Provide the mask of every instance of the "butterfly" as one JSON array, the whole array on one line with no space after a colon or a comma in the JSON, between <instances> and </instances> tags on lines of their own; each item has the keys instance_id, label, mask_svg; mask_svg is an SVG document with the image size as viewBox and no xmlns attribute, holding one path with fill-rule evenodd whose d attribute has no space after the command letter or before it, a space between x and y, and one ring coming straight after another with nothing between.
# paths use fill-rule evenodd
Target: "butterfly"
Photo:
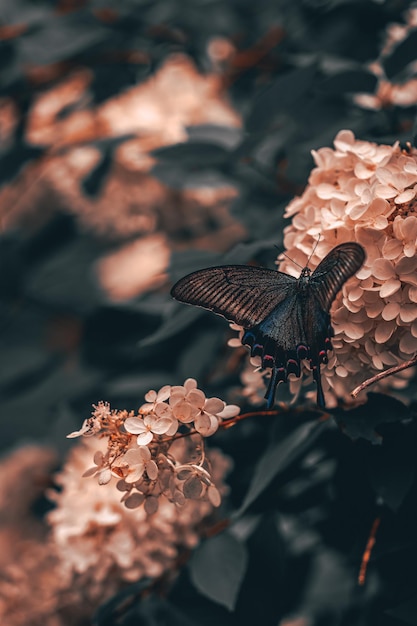
<instances>
[{"instance_id":1,"label":"butterfly","mask_svg":"<svg viewBox=\"0 0 417 626\"><path fill-rule=\"evenodd\" d=\"M201 269L183 277L172 287L171 294L176 300L208 309L243 327L242 344L249 346L252 356L261 356L262 368L271 368L272 372L265 397L268 409L273 407L277 385L281 382L286 382L290 373L301 377L301 363L305 358L309 363L317 388L317 406L325 408L324 396L321 383L320 364L328 362L327 352L332 349L331 338L334 334L331 324L330 309L337 294L348 279L359 270L365 259L365 252L362 246L354 242L341 243L330 251L313 272L308 266L303 268L298 278L279 271L255 266L229 265Z\"/></svg>"}]
</instances>

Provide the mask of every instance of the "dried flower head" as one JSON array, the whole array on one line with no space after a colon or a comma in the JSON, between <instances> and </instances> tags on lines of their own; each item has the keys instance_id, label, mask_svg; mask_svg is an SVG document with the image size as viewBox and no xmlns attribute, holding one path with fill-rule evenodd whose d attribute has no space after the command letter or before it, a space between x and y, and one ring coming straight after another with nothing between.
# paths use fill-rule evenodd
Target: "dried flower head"
<instances>
[{"instance_id":1,"label":"dried flower head","mask_svg":"<svg viewBox=\"0 0 417 626\"><path fill-rule=\"evenodd\" d=\"M316 167L312 171L305 192L289 204L285 215L292 218L292 224L284 230L284 243L289 258L304 268L314 248L309 264L312 270L335 245L355 240L366 249L367 258L362 268L346 283L334 302L331 314L335 336L332 342L335 351L322 371L327 406L333 406L338 398L348 401L353 388L377 372L407 360L417 352L417 257L415 253L417 236L417 150L403 151L397 143L391 146L357 140L351 131L340 131L334 141L335 149L325 147L313 152ZM384 381L383 386L404 387L408 371ZM298 277L299 270L288 258L280 261L280 270ZM302 382L291 381L291 391L296 392ZM252 376L250 393L253 394L254 380ZM263 388L260 373L258 388Z\"/></svg>"},{"instance_id":2,"label":"dried flower head","mask_svg":"<svg viewBox=\"0 0 417 626\"><path fill-rule=\"evenodd\" d=\"M96 476L100 485L108 484L114 475L119 479L118 488L123 493L122 500L127 508L142 507L149 516L158 510L160 502L166 500L177 505L183 505L187 499L207 500L214 506L220 505L220 494L211 475L211 467L204 446L204 438L214 434L224 419L236 416L239 412L239 407L227 404L218 398L207 398L202 390L198 389L196 381L190 378L186 380L183 386L164 386L158 392L151 390L145 396L146 401L135 414L131 412L111 410L109 404L101 402L95 407L91 418L85 420L81 429L67 436L71 438L81 436L90 437L94 435L107 440L107 450L96 450L93 457L94 465L85 471L83 477Z\"/></svg>"}]
</instances>

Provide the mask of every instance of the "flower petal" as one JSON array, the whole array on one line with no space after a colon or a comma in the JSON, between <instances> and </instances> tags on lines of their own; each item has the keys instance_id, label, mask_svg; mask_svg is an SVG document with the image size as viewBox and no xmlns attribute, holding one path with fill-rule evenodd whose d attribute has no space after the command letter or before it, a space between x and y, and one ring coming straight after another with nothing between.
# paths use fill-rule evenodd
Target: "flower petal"
<instances>
[{"instance_id":1,"label":"flower petal","mask_svg":"<svg viewBox=\"0 0 417 626\"><path fill-rule=\"evenodd\" d=\"M212 398L207 399L204 405L204 411L211 414L215 415L220 412L223 411L226 405L225 402L218 398L214 397Z\"/></svg>"},{"instance_id":2,"label":"flower petal","mask_svg":"<svg viewBox=\"0 0 417 626\"><path fill-rule=\"evenodd\" d=\"M416 271L417 267L417 258L415 257L411 258L407 257L403 257L396 265L396 272L399 276L411 273Z\"/></svg>"},{"instance_id":3,"label":"flower petal","mask_svg":"<svg viewBox=\"0 0 417 626\"><path fill-rule=\"evenodd\" d=\"M172 415L172 407L168 404L164 402L160 402L156 404L155 409L155 414L156 414L158 418L166 417L170 418Z\"/></svg>"},{"instance_id":4,"label":"flower petal","mask_svg":"<svg viewBox=\"0 0 417 626\"><path fill-rule=\"evenodd\" d=\"M198 411L195 407L192 407L189 403L185 401L181 401L174 405L172 411L175 418L179 421L183 423L187 423L192 422L194 418Z\"/></svg>"},{"instance_id":5,"label":"flower petal","mask_svg":"<svg viewBox=\"0 0 417 626\"><path fill-rule=\"evenodd\" d=\"M166 400L170 397L171 390L171 386L169 385L165 385L158 391L156 399L157 402L162 402Z\"/></svg>"},{"instance_id":6,"label":"flower petal","mask_svg":"<svg viewBox=\"0 0 417 626\"><path fill-rule=\"evenodd\" d=\"M146 472L150 480L156 480L158 476L158 467L155 461L153 460L149 460L146 464Z\"/></svg>"},{"instance_id":7,"label":"flower petal","mask_svg":"<svg viewBox=\"0 0 417 626\"><path fill-rule=\"evenodd\" d=\"M144 463L139 465L136 465L130 468L129 469L128 474L124 477L124 481L129 484L134 483L141 479L144 473L145 467Z\"/></svg>"},{"instance_id":8,"label":"flower petal","mask_svg":"<svg viewBox=\"0 0 417 626\"><path fill-rule=\"evenodd\" d=\"M217 488L213 485L210 485L207 490L207 495L209 500L214 507L216 507L220 506L221 502L221 497L220 493Z\"/></svg>"},{"instance_id":9,"label":"flower petal","mask_svg":"<svg viewBox=\"0 0 417 626\"><path fill-rule=\"evenodd\" d=\"M124 425L126 431L132 434L137 434L142 433L147 431L145 423L143 419L136 417L130 417L125 420Z\"/></svg>"},{"instance_id":10,"label":"flower petal","mask_svg":"<svg viewBox=\"0 0 417 626\"><path fill-rule=\"evenodd\" d=\"M212 415L206 413L202 413L196 418L194 423L197 431L202 435L206 437L213 435L217 431L218 427L218 422L217 418Z\"/></svg>"},{"instance_id":11,"label":"flower petal","mask_svg":"<svg viewBox=\"0 0 417 626\"><path fill-rule=\"evenodd\" d=\"M380 258L375 260L372 266L373 274L377 279L382 280L387 280L394 277L395 273L394 268L392 262L387 259Z\"/></svg>"},{"instance_id":12,"label":"flower petal","mask_svg":"<svg viewBox=\"0 0 417 626\"><path fill-rule=\"evenodd\" d=\"M94 455L93 460L96 465L97 466L101 466L103 462L104 458L104 455L102 451L96 451Z\"/></svg>"},{"instance_id":13,"label":"flower petal","mask_svg":"<svg viewBox=\"0 0 417 626\"><path fill-rule=\"evenodd\" d=\"M404 353L408 355L415 354L417 351L417 337L414 337L411 333L407 332L401 339L399 344L400 350Z\"/></svg>"},{"instance_id":14,"label":"flower petal","mask_svg":"<svg viewBox=\"0 0 417 626\"><path fill-rule=\"evenodd\" d=\"M172 420L167 418L161 418L154 421L152 427L152 432L155 434L164 434L168 431L171 426L172 422Z\"/></svg>"},{"instance_id":15,"label":"flower petal","mask_svg":"<svg viewBox=\"0 0 417 626\"><path fill-rule=\"evenodd\" d=\"M89 477L93 475L97 472L97 465L91 467L82 474L82 477Z\"/></svg>"},{"instance_id":16,"label":"flower petal","mask_svg":"<svg viewBox=\"0 0 417 626\"><path fill-rule=\"evenodd\" d=\"M197 388L197 381L193 378L188 378L184 383L184 388L187 394L190 390Z\"/></svg>"},{"instance_id":17,"label":"flower petal","mask_svg":"<svg viewBox=\"0 0 417 626\"><path fill-rule=\"evenodd\" d=\"M187 399L190 404L198 408L202 408L204 405L206 398L204 392L198 389L192 389L187 395Z\"/></svg>"},{"instance_id":18,"label":"flower petal","mask_svg":"<svg viewBox=\"0 0 417 626\"><path fill-rule=\"evenodd\" d=\"M173 418L171 421L171 425L165 434L168 436L172 436L175 435L178 429L178 420Z\"/></svg>"},{"instance_id":19,"label":"flower petal","mask_svg":"<svg viewBox=\"0 0 417 626\"><path fill-rule=\"evenodd\" d=\"M221 417L223 419L227 419L233 417L234 417L240 413L240 407L236 405L226 405L226 406L223 410L223 411L217 413L217 417Z\"/></svg>"},{"instance_id":20,"label":"flower petal","mask_svg":"<svg viewBox=\"0 0 417 626\"><path fill-rule=\"evenodd\" d=\"M399 313L400 311L400 304L396 302L391 302L385 306L382 312L382 317L385 321L389 321L395 319Z\"/></svg>"},{"instance_id":21,"label":"flower petal","mask_svg":"<svg viewBox=\"0 0 417 626\"><path fill-rule=\"evenodd\" d=\"M121 459L123 463L131 466L136 464L141 463L146 459L150 458L150 450L146 447L142 446L128 449Z\"/></svg>"},{"instance_id":22,"label":"flower petal","mask_svg":"<svg viewBox=\"0 0 417 626\"><path fill-rule=\"evenodd\" d=\"M355 340L359 339L364 336L364 331L361 325L352 323L353 322L351 322L343 324L343 330L347 337L348 337Z\"/></svg>"},{"instance_id":23,"label":"flower petal","mask_svg":"<svg viewBox=\"0 0 417 626\"><path fill-rule=\"evenodd\" d=\"M149 403L153 403L155 402L157 398L157 394L155 390L151 390L147 392L144 397L147 402Z\"/></svg>"},{"instance_id":24,"label":"flower petal","mask_svg":"<svg viewBox=\"0 0 417 626\"><path fill-rule=\"evenodd\" d=\"M110 468L105 468L98 473L98 485L102 485L106 484L110 482L112 476Z\"/></svg>"},{"instance_id":25,"label":"flower petal","mask_svg":"<svg viewBox=\"0 0 417 626\"><path fill-rule=\"evenodd\" d=\"M145 446L153 440L153 434L152 432L147 430L147 431L138 435L137 440L137 445L140 446Z\"/></svg>"},{"instance_id":26,"label":"flower petal","mask_svg":"<svg viewBox=\"0 0 417 626\"><path fill-rule=\"evenodd\" d=\"M399 280L391 279L382 285L380 290L380 294L381 298L389 297L395 293L399 290L401 286L401 282Z\"/></svg>"},{"instance_id":27,"label":"flower petal","mask_svg":"<svg viewBox=\"0 0 417 626\"><path fill-rule=\"evenodd\" d=\"M417 305L411 304L404 304L406 305L402 305L399 313L400 319L404 323L408 324L412 322L417 319Z\"/></svg>"},{"instance_id":28,"label":"flower petal","mask_svg":"<svg viewBox=\"0 0 417 626\"><path fill-rule=\"evenodd\" d=\"M411 201L415 196L415 191L411 189L408 189L397 195L394 201L397 204L403 204Z\"/></svg>"},{"instance_id":29,"label":"flower petal","mask_svg":"<svg viewBox=\"0 0 417 626\"><path fill-rule=\"evenodd\" d=\"M375 330L375 341L379 344L384 344L392 335L395 329L396 325L394 321L387 322L380 322Z\"/></svg>"}]
</instances>

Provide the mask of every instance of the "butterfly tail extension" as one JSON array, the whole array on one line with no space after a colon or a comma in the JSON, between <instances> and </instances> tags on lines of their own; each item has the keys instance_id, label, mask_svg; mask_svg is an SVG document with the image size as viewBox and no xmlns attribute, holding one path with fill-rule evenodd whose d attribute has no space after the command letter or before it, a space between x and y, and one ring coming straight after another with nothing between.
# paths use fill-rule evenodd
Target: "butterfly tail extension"
<instances>
[{"instance_id":1,"label":"butterfly tail extension","mask_svg":"<svg viewBox=\"0 0 417 626\"><path fill-rule=\"evenodd\" d=\"M274 405L275 401L275 396L277 387L280 382L286 382L285 368L279 367L281 368L273 367L267 391L264 397L267 402L267 409L272 409Z\"/></svg>"},{"instance_id":2,"label":"butterfly tail extension","mask_svg":"<svg viewBox=\"0 0 417 626\"><path fill-rule=\"evenodd\" d=\"M317 406L320 408L325 409L325 402L324 395L322 387L321 378L320 368L320 364L312 366L313 378L316 382L317 388Z\"/></svg>"}]
</instances>

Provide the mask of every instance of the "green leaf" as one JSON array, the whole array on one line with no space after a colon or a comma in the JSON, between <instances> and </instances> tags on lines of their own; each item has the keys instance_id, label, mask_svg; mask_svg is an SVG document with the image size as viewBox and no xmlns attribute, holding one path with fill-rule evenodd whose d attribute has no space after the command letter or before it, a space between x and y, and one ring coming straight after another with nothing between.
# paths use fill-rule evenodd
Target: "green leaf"
<instances>
[{"instance_id":1,"label":"green leaf","mask_svg":"<svg viewBox=\"0 0 417 626\"><path fill-rule=\"evenodd\" d=\"M228 149L234 149L240 142L242 140L243 132L241 128L208 123L185 127L190 142L205 141L222 146Z\"/></svg>"},{"instance_id":2,"label":"green leaf","mask_svg":"<svg viewBox=\"0 0 417 626\"><path fill-rule=\"evenodd\" d=\"M349 69L328 77L320 84L320 90L328 94L336 95L348 93L356 93L360 92L373 93L377 84L377 79L375 75L368 71L361 69Z\"/></svg>"},{"instance_id":3,"label":"green leaf","mask_svg":"<svg viewBox=\"0 0 417 626\"><path fill-rule=\"evenodd\" d=\"M181 310L178 305L178 311L166 317L161 326L156 331L145 338L138 343L139 348L151 345L160 342L177 334L196 320L203 312L202 308L190 307L183 307ZM172 312L173 307L171 309Z\"/></svg>"},{"instance_id":4,"label":"green leaf","mask_svg":"<svg viewBox=\"0 0 417 626\"><path fill-rule=\"evenodd\" d=\"M86 10L82 10L64 15L56 15L52 14L39 21L38 26L31 29L23 35L20 42L19 51L23 62L42 65L60 62L81 54L89 52L108 39L109 31Z\"/></svg>"},{"instance_id":5,"label":"green leaf","mask_svg":"<svg viewBox=\"0 0 417 626\"><path fill-rule=\"evenodd\" d=\"M224 162L229 152L224 147L208 141L189 141L166 146L153 150L151 154L159 160L171 162L187 167L209 167L218 165Z\"/></svg>"},{"instance_id":6,"label":"green leaf","mask_svg":"<svg viewBox=\"0 0 417 626\"><path fill-rule=\"evenodd\" d=\"M393 609L390 609L386 611L387 614L402 621L407 624L415 626L417 625L417 594L410 599L399 605Z\"/></svg>"},{"instance_id":7,"label":"green leaf","mask_svg":"<svg viewBox=\"0 0 417 626\"><path fill-rule=\"evenodd\" d=\"M415 446L414 437L410 436L409 429L405 428L399 432L391 433L389 437L385 437L382 445L373 447L370 451L369 479L372 487L379 497L383 499L384 503L394 511L398 510L413 485L415 474Z\"/></svg>"},{"instance_id":8,"label":"green leaf","mask_svg":"<svg viewBox=\"0 0 417 626\"><path fill-rule=\"evenodd\" d=\"M209 539L200 545L194 553L189 565L192 581L198 591L210 599L232 611L234 609L242 581L245 574L247 563L247 548L230 533L226 531L220 535Z\"/></svg>"},{"instance_id":9,"label":"green leaf","mask_svg":"<svg viewBox=\"0 0 417 626\"><path fill-rule=\"evenodd\" d=\"M298 68L289 72L279 75L271 85L260 93L254 100L252 108L249 113L246 123L246 129L251 132L261 131L267 128L278 114L285 112L291 112L291 107L305 97L308 91L311 87L316 73L316 66L314 63L306 67Z\"/></svg>"},{"instance_id":10,"label":"green leaf","mask_svg":"<svg viewBox=\"0 0 417 626\"><path fill-rule=\"evenodd\" d=\"M398 43L398 44L392 51L383 61L383 65L386 75L390 79L399 74L409 64L416 60L417 56L417 30L413 29L407 37Z\"/></svg>"},{"instance_id":11,"label":"green leaf","mask_svg":"<svg viewBox=\"0 0 417 626\"><path fill-rule=\"evenodd\" d=\"M333 413L334 419L343 432L353 440L361 438L365 439L375 444L382 444L382 437L377 429L382 424L399 422L410 417L410 413L406 406L400 401L384 394L369 392L366 404L361 405L351 410L345 410L337 408Z\"/></svg>"},{"instance_id":12,"label":"green leaf","mask_svg":"<svg viewBox=\"0 0 417 626\"><path fill-rule=\"evenodd\" d=\"M273 444L266 452L260 460L255 469L253 478L243 502L241 506L233 517L240 517L266 488L278 474L288 467L295 460L301 456L322 431L323 427L323 423L313 422L308 422L295 429L289 436L282 440Z\"/></svg>"}]
</instances>

